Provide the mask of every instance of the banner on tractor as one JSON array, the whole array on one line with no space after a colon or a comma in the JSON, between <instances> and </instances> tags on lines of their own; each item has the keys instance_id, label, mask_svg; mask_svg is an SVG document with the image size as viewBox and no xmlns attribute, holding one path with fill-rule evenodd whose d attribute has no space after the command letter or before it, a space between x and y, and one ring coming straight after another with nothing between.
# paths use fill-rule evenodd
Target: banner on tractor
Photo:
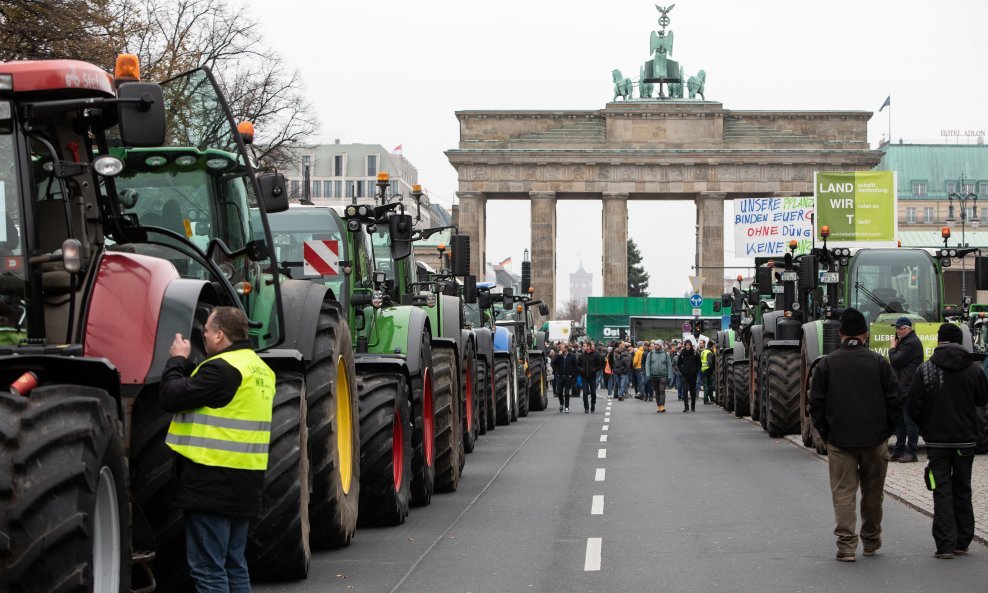
<instances>
[{"instance_id":1,"label":"banner on tractor","mask_svg":"<svg viewBox=\"0 0 988 593\"><path fill-rule=\"evenodd\" d=\"M892 339L895 334L895 329L889 321L870 324L869 348L888 359ZM928 360L938 344L938 330L942 323L937 322L914 322L913 331L919 338L923 346L924 360Z\"/></svg>"},{"instance_id":2,"label":"banner on tractor","mask_svg":"<svg viewBox=\"0 0 988 593\"><path fill-rule=\"evenodd\" d=\"M734 199L734 221L735 253L738 258L751 258L773 256L783 256L789 249L789 242L794 239L798 242L795 254L808 253L812 246L814 198L807 197L755 197Z\"/></svg>"},{"instance_id":3,"label":"banner on tractor","mask_svg":"<svg viewBox=\"0 0 988 593\"><path fill-rule=\"evenodd\" d=\"M338 240L306 240L303 245L303 274L307 276L334 276L339 274L339 255Z\"/></svg>"},{"instance_id":4,"label":"banner on tractor","mask_svg":"<svg viewBox=\"0 0 988 593\"><path fill-rule=\"evenodd\" d=\"M860 171L856 172L815 172L814 187L818 214L814 218L814 235L818 241L823 241L819 231L822 226L829 227L830 234L828 240L828 245L846 247L897 247L897 209L896 176L894 171Z\"/></svg>"}]
</instances>

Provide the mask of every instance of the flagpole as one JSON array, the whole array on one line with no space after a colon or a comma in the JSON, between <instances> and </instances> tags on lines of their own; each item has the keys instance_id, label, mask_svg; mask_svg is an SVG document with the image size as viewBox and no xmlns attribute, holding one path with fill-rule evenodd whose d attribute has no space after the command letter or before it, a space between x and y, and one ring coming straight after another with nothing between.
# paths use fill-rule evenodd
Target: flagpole
<instances>
[{"instance_id":1,"label":"flagpole","mask_svg":"<svg viewBox=\"0 0 988 593\"><path fill-rule=\"evenodd\" d=\"M890 91L889 94L889 104L888 125L889 141L890 145L892 142L891 127L891 112Z\"/></svg>"}]
</instances>

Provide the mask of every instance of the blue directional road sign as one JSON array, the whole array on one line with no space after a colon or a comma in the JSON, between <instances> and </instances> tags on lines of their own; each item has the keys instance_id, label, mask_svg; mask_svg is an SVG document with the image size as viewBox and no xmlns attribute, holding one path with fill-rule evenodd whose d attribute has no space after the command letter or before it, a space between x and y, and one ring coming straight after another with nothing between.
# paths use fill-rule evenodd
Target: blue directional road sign
<instances>
[{"instance_id":1,"label":"blue directional road sign","mask_svg":"<svg viewBox=\"0 0 988 593\"><path fill-rule=\"evenodd\" d=\"M694 294L689 297L689 301L692 307L696 308L701 307L703 300L702 296L699 294Z\"/></svg>"}]
</instances>

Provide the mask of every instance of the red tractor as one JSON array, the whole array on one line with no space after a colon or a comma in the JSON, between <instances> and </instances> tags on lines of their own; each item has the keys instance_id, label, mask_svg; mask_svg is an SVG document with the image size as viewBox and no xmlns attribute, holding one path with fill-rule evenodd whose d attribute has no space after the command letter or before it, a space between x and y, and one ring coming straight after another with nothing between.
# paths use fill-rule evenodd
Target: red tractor
<instances>
[{"instance_id":1,"label":"red tractor","mask_svg":"<svg viewBox=\"0 0 988 593\"><path fill-rule=\"evenodd\" d=\"M345 545L356 521L354 450L359 460L359 436L350 429L338 436L341 412L349 415L349 402L307 402L306 384L317 374L327 379L318 390L334 393L353 376L344 352L338 352L315 374L313 344L326 338L284 322L281 290L273 271L266 213L287 208L287 195L281 175L256 175L244 142L209 71L198 70L162 84L139 82L136 59L122 55L114 78L91 64L74 61L0 63L0 202L6 223L0 223L0 405L0 591L154 591L185 589L181 516L167 500L173 484L170 457L162 439L170 418L156 407L157 387L175 333L189 336L201 357L203 324L212 306L240 306L247 314L255 347L278 376L268 476L265 482L265 515L252 525L252 570L267 578L304 577L309 565L309 512L338 518L337 524L312 526L325 545ZM310 445L308 420L317 407L318 429L329 447ZM320 320L326 303L308 303ZM293 350L276 350L287 339Z\"/></svg>"}]
</instances>

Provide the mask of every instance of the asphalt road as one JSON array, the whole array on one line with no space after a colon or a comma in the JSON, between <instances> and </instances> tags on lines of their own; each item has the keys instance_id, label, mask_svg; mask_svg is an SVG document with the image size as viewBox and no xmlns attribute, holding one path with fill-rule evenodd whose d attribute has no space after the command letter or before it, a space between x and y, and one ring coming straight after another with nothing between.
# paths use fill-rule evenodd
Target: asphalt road
<instances>
[{"instance_id":1,"label":"asphalt road","mask_svg":"<svg viewBox=\"0 0 988 593\"><path fill-rule=\"evenodd\" d=\"M414 509L403 527L360 529L348 549L314 553L309 579L294 583L255 585L255 592L324 593L328 592L479 593L534 591L551 592L832 592L982 591L988 581L988 549L975 542L969 555L951 560L934 560L930 518L886 496L883 547L878 555L849 564L834 561L833 516L825 463L784 439L772 439L750 422L738 420L714 406L699 406L696 413L684 414L673 394L666 415L656 415L654 405L633 399L614 403L606 417L607 403L599 401L596 414L585 415L576 401L570 414L558 414L553 407L483 436L468 461L457 493L435 496L430 507Z\"/></svg>"}]
</instances>

